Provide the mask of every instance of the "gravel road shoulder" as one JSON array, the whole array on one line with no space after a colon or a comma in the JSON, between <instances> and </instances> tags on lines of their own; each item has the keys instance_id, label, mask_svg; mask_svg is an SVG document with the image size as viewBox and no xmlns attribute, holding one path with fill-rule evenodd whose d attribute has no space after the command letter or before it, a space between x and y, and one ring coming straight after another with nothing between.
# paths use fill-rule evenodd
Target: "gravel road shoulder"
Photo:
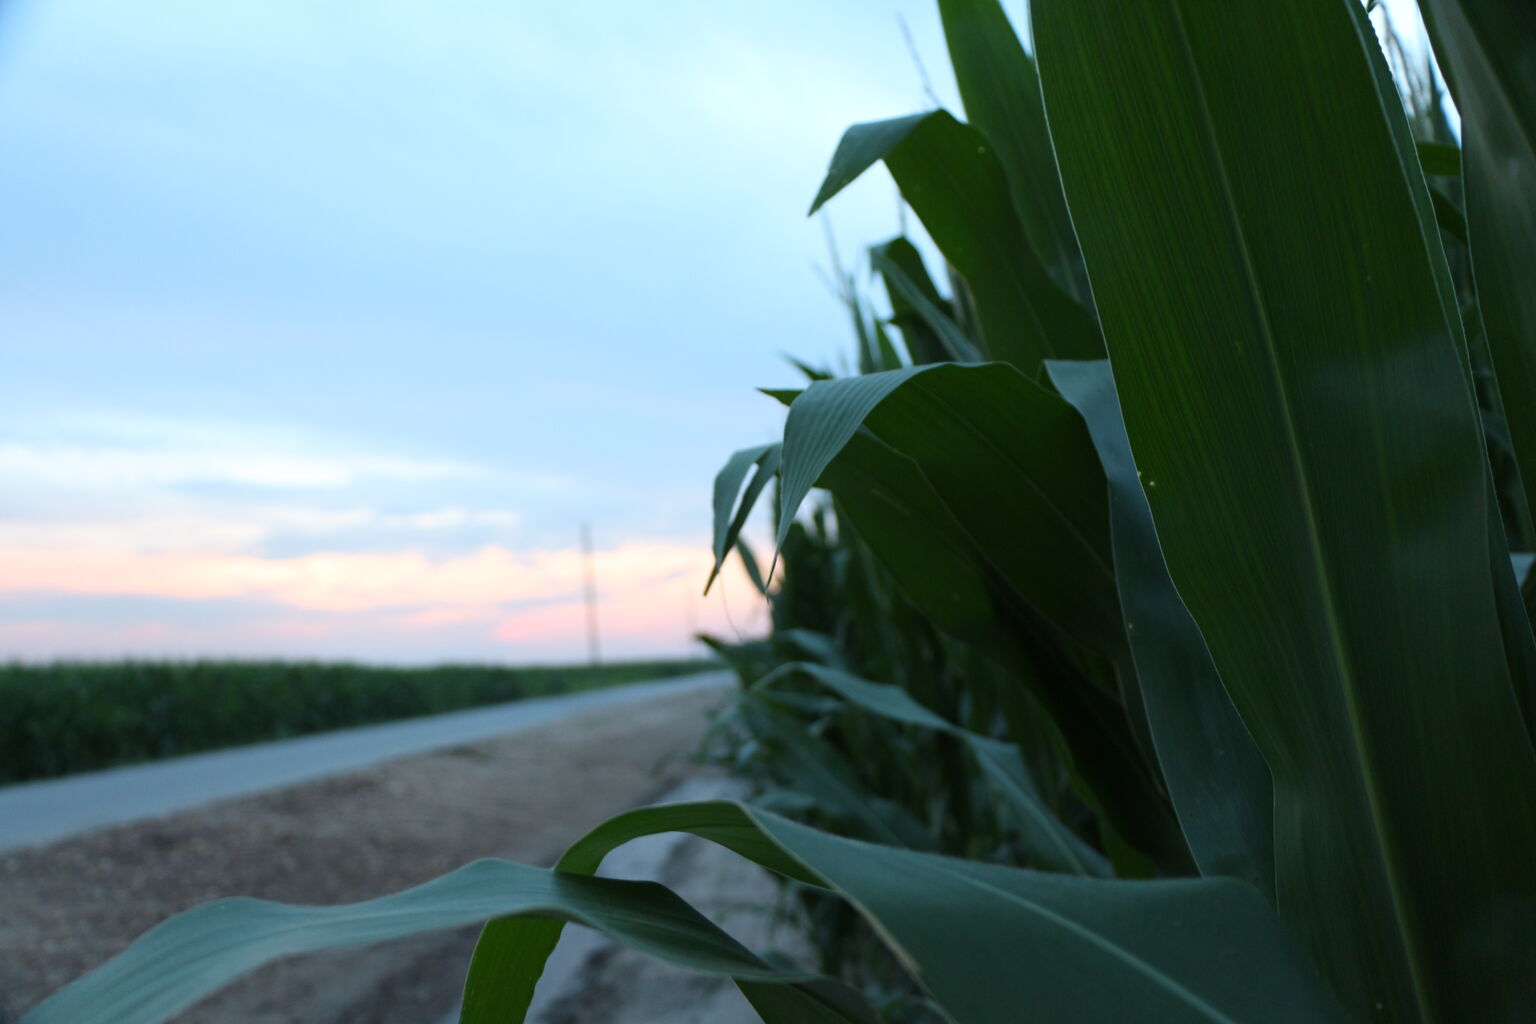
<instances>
[{"instance_id":1,"label":"gravel road shoulder","mask_svg":"<svg viewBox=\"0 0 1536 1024\"><path fill-rule=\"evenodd\" d=\"M44 846L0 854L0 1023L12 1020L47 993L99 963L168 915L221 895L245 895L309 904L350 902L409 887L477 857L494 856L548 865L574 837L614 813L654 799L696 771L681 755L693 749L723 691L670 695L614 711L599 709L510 737L460 746L143 823L120 826ZM434 1020L455 1001L476 929L465 929L377 947L285 961L266 967L183 1015L183 1021L258 1024L340 1021L373 1024Z\"/></svg>"}]
</instances>

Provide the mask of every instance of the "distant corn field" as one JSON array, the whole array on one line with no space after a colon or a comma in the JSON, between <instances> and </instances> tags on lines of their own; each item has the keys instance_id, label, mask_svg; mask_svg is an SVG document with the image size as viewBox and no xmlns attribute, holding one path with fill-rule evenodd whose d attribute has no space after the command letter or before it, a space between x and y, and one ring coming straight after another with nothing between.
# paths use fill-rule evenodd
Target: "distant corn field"
<instances>
[{"instance_id":1,"label":"distant corn field","mask_svg":"<svg viewBox=\"0 0 1536 1024\"><path fill-rule=\"evenodd\" d=\"M533 666L455 665L403 668L317 662L183 661L64 662L45 665L0 665L0 783L17 782L346 727L699 672L716 666L705 659L613 663L600 666Z\"/></svg>"}]
</instances>

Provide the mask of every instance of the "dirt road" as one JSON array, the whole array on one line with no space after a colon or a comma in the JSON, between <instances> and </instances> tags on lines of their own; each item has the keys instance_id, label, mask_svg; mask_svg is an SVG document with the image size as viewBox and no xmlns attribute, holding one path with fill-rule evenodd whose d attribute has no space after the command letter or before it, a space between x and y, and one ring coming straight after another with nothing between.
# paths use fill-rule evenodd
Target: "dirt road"
<instances>
[{"instance_id":1,"label":"dirt road","mask_svg":"<svg viewBox=\"0 0 1536 1024\"><path fill-rule=\"evenodd\" d=\"M493 856L546 865L577 835L615 812L656 798L694 770L681 756L699 740L709 710L723 701L724 690L673 695L627 706L619 714L605 708L509 737L468 744L140 824L123 825L45 846L0 854L0 1022L10 1022L45 994L110 956L137 935L172 913L218 896L245 895L302 903L350 902L409 887L476 857ZM435 1020L455 1001L475 929L369 948L272 964L193 1009L181 1020L227 1024L289 1024L342 1021L352 1024L391 1024Z\"/></svg>"}]
</instances>

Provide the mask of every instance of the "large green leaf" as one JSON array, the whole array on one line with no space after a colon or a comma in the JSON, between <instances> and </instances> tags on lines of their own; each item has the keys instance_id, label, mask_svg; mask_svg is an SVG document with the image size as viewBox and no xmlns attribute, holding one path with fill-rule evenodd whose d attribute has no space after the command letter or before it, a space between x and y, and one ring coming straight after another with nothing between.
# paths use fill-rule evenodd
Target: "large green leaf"
<instances>
[{"instance_id":1,"label":"large green leaf","mask_svg":"<svg viewBox=\"0 0 1536 1024\"><path fill-rule=\"evenodd\" d=\"M952 64L968 121L979 129L993 145L1007 176L1018 214L1037 254L1059 284L1082 303L1089 300L1088 282L1060 183L1047 129L1037 73L998 0L939 0L939 7Z\"/></svg>"},{"instance_id":2,"label":"large green leaf","mask_svg":"<svg viewBox=\"0 0 1536 1024\"><path fill-rule=\"evenodd\" d=\"M996 1024L1000 1013L1038 1021L1127 1024L1343 1022L1344 1016L1252 887L1227 879L1139 882L1075 878L873 846L832 836L757 812L759 827L799 860L813 869L872 920L956 1024Z\"/></svg>"},{"instance_id":3,"label":"large green leaf","mask_svg":"<svg viewBox=\"0 0 1536 1024\"><path fill-rule=\"evenodd\" d=\"M1092 788L1124 791L1105 800L1110 807L1145 808L1149 795L1126 759L1130 754L1112 697L1095 688L1075 685L1076 677L1059 678L1038 672L1018 621L1024 602L991 567L915 463L866 431L858 431L817 480L835 495L838 521L863 543L903 594L938 630L985 655L992 664L977 664L966 673L973 712L981 709L978 687L995 697L1014 737L1021 742L1031 738L1054 752L1054 742L1040 733L1055 728L1024 691L1053 692L1047 703L1073 707L1061 716L1073 733L1068 742ZM944 691L943 682L918 666L904 675L903 684L936 696ZM907 660L898 656L892 668L907 669Z\"/></svg>"},{"instance_id":4,"label":"large green leaf","mask_svg":"<svg viewBox=\"0 0 1536 1024\"><path fill-rule=\"evenodd\" d=\"M1466 152L1464 186L1468 220L1462 238L1470 248L1485 346L1496 373L1490 404L1498 414L1500 448L1512 457L1522 486L1514 501L1514 518L1527 546L1536 542L1531 513L1536 506L1536 284L1536 237L1536 96L1536 9L1468 0L1424 0L1424 14L1463 115L1463 140ZM1536 737L1536 641L1503 557L1507 536L1497 514L1491 516L1491 560L1507 655L1529 736Z\"/></svg>"},{"instance_id":5,"label":"large green leaf","mask_svg":"<svg viewBox=\"0 0 1536 1024\"><path fill-rule=\"evenodd\" d=\"M250 899L218 900L179 914L146 933L111 961L58 992L24 1016L21 1024L150 1024L163 1021L247 971L286 955L365 945L511 914L535 919L540 927L572 921L596 928L634 948L682 967L755 982L795 985L799 993L787 996L789 1009L778 1018L784 1024L815 1018L807 1008L850 1005L846 991L833 995L825 982L768 965L725 934L667 889L653 883L592 878L495 860L481 860L404 892L361 903L328 907L295 906ZM867 1013L820 1018L869 1024Z\"/></svg>"},{"instance_id":6,"label":"large green leaf","mask_svg":"<svg viewBox=\"0 0 1536 1024\"><path fill-rule=\"evenodd\" d=\"M1089 680L1045 620L1117 657L1124 646L1110 562L1105 484L1082 420L1068 404L1005 364L980 366L939 365L815 384L794 400L786 426L780 514L781 533L813 483L828 485L857 530L911 599L942 628L983 650L1014 672L1045 705L1071 750L1075 766L1126 840L1172 870L1188 862L1187 850L1116 697Z\"/></svg>"},{"instance_id":7,"label":"large green leaf","mask_svg":"<svg viewBox=\"0 0 1536 1024\"><path fill-rule=\"evenodd\" d=\"M1274 774L1279 905L1357 1015L1390 1021L1511 1020L1530 999L1528 964L1535 946L1536 759L1521 726L1502 647L1490 571L1485 454L1457 339L1439 290L1443 271L1422 232L1423 175L1407 173L1395 134L1401 107L1375 80L1368 49L1376 44L1347 0L1242 6L1180 0L1136 5L1100 0L1040 0L1033 6L1037 56L1059 164L1112 359L1128 432L1172 578L1205 637L1221 677Z\"/></svg>"},{"instance_id":8,"label":"large green leaf","mask_svg":"<svg viewBox=\"0 0 1536 1024\"><path fill-rule=\"evenodd\" d=\"M612 819L573 847L561 863L573 870L594 870L608 850L631 839L661 831L691 831L787 875L827 886L852 902L957 1024L996 1024L1001 1020L1137 1024L1288 1024L1345 1020L1253 888L1229 879L1141 882L1074 878L883 847L822 833L757 809L716 802L645 808ZM554 944L526 945L525 922L510 920L489 925L476 953L469 992L481 983L531 991ZM465 1016L466 1023L492 1024L521 1017Z\"/></svg>"},{"instance_id":9,"label":"large green leaf","mask_svg":"<svg viewBox=\"0 0 1536 1024\"><path fill-rule=\"evenodd\" d=\"M902 118L852 126L840 141L812 212L879 160L883 160L901 191L949 263L962 275L970 288L990 357L1009 361L1033 376L1044 358L1093 358L1102 354L1102 343L1092 316L1054 283L1034 252L1021 225L1002 165L983 134L941 110Z\"/></svg>"},{"instance_id":10,"label":"large green leaf","mask_svg":"<svg viewBox=\"0 0 1536 1024\"><path fill-rule=\"evenodd\" d=\"M1536 5L1506 0L1421 0L1421 6L1462 119L1463 173L1468 240L1482 320L1529 509L1536 509Z\"/></svg>"},{"instance_id":11,"label":"large green leaf","mask_svg":"<svg viewBox=\"0 0 1536 1024\"><path fill-rule=\"evenodd\" d=\"M1083 422L1064 400L1037 385L1011 366L938 364L811 384L791 405L785 428L780 506L780 541L800 504L825 469L862 426L918 464L955 516L980 543L983 554L1048 619L1085 643L1111 654L1123 646L1109 550L1108 514L1102 473Z\"/></svg>"},{"instance_id":12,"label":"large green leaf","mask_svg":"<svg viewBox=\"0 0 1536 1024\"><path fill-rule=\"evenodd\" d=\"M1193 855L1203 874L1234 876L1253 883L1273 899L1274 883L1273 797L1270 772L1224 688L1204 640L1169 577L1126 435L1108 362L1051 362L1046 369L1057 390L1083 414L1109 481L1114 562L1130 648L1163 777Z\"/></svg>"},{"instance_id":13,"label":"large green leaf","mask_svg":"<svg viewBox=\"0 0 1536 1024\"><path fill-rule=\"evenodd\" d=\"M899 686L875 683L845 672L812 663L794 662L780 666L753 686L756 691L768 690L782 680L797 676L808 677L843 697L846 701L878 716L951 735L965 745L1011 815L1021 841L1036 867L1073 874L1102 877L1111 873L1104 857L1064 825L1045 803L1016 746L983 736L951 723L920 704Z\"/></svg>"}]
</instances>

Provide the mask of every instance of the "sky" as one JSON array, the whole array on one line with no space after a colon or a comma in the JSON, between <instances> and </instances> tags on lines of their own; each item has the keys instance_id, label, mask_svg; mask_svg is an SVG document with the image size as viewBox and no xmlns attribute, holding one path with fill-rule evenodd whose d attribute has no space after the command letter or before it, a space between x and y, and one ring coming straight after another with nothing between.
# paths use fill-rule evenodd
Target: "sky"
<instances>
[{"instance_id":1,"label":"sky","mask_svg":"<svg viewBox=\"0 0 1536 1024\"><path fill-rule=\"evenodd\" d=\"M14 0L0 4L0 660L180 656L313 657L385 662L578 660L586 656L578 528L592 524L604 655L619 657L686 653L698 628L729 637L762 628L762 602L737 572L706 599L711 478L732 450L775 438L783 413L753 388L797 382L783 355L835 364L851 349L846 320L823 278L828 259L823 226L804 214L843 127L932 106L897 16L903 17L941 100L957 106L931 2L705 2L349 0ZM832 204L829 217L846 261L898 229L893 187L878 172Z\"/></svg>"},{"instance_id":2,"label":"sky","mask_svg":"<svg viewBox=\"0 0 1536 1024\"><path fill-rule=\"evenodd\" d=\"M586 654L579 525L593 527L603 649L610 658L688 653L697 629L730 638L762 629L765 608L738 571L707 597L710 480L732 450L776 438L783 412L754 388L797 383L785 353L822 365L844 362L851 345L846 317L828 288L825 225L804 212L845 126L957 102L932 0L565 2L506 0L0 0L0 660L78 657L310 657L385 662L581 660ZM899 229L894 187L878 168L829 204L829 222L846 262Z\"/></svg>"}]
</instances>

